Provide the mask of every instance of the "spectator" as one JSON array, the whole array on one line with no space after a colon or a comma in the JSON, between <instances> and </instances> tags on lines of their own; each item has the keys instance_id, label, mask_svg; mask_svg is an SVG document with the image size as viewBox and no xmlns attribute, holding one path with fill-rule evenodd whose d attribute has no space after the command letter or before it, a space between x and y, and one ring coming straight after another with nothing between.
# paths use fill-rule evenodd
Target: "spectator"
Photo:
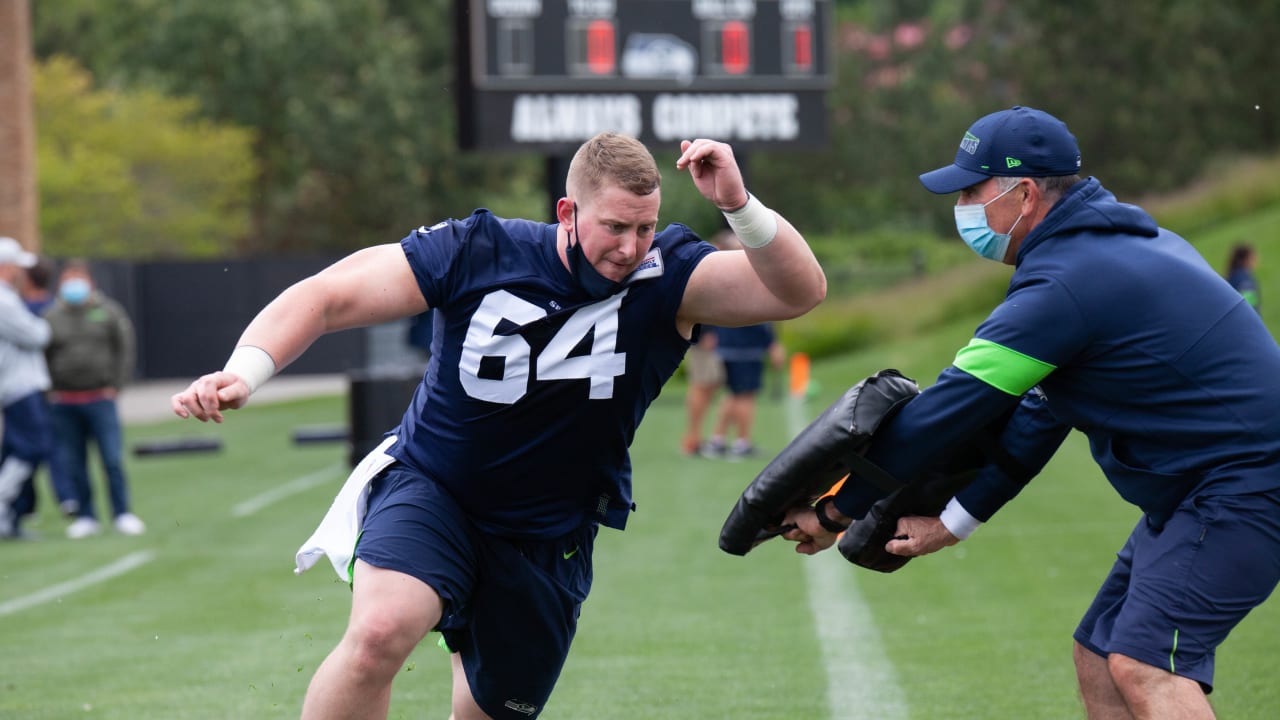
<instances>
[{"instance_id":1,"label":"spectator","mask_svg":"<svg viewBox=\"0 0 1280 720\"><path fill-rule=\"evenodd\" d=\"M28 311L16 289L23 270L36 265L37 257L23 249L14 238L0 237L0 404L3 408L3 435L0 441L0 538L22 537L20 510L15 504L36 467L47 458L52 440L48 410L42 393L49 388L49 377L41 350L49 342L50 330L48 323Z\"/></svg>"},{"instance_id":2,"label":"spectator","mask_svg":"<svg viewBox=\"0 0 1280 720\"><path fill-rule=\"evenodd\" d=\"M1236 245L1232 250L1226 275L1227 282L1237 290L1255 311L1261 313L1261 302L1259 286L1254 273L1259 258L1256 249L1250 245L1242 243Z\"/></svg>"},{"instance_id":3,"label":"spectator","mask_svg":"<svg viewBox=\"0 0 1280 720\"><path fill-rule=\"evenodd\" d=\"M35 316L42 317L48 309L54 302L56 298L52 290L53 270L52 265L48 259L38 256L35 264L25 270L25 281L19 290L21 298L29 311Z\"/></svg>"},{"instance_id":4,"label":"spectator","mask_svg":"<svg viewBox=\"0 0 1280 720\"><path fill-rule=\"evenodd\" d=\"M686 355L685 369L688 382L686 394L687 427L682 443L682 453L695 456L703 445L702 430L706 414L717 392L724 382L724 365L715 349L717 340L715 328L711 326L701 326L697 342L691 346Z\"/></svg>"},{"instance_id":5,"label":"spectator","mask_svg":"<svg viewBox=\"0 0 1280 720\"><path fill-rule=\"evenodd\" d=\"M702 436L704 419L717 392L724 383L724 364L715 350L717 342L716 327L701 324L696 343L689 348L684 365L688 380L688 387L686 397L687 427L682 443L682 452L687 455L697 455L704 446ZM717 250L742 248L731 232L726 230L716 234L709 241ZM726 242L733 242L727 249Z\"/></svg>"},{"instance_id":6,"label":"spectator","mask_svg":"<svg viewBox=\"0 0 1280 720\"><path fill-rule=\"evenodd\" d=\"M783 347L777 340L771 323L763 323L749 326L717 328L716 352L722 361L728 394L722 402L713 435L703 447L702 454L707 457L726 457L735 460L753 456L757 453L752 437L757 395L763 384L766 358L774 368L781 368L785 359ZM731 430L736 430L736 436L730 445L727 439Z\"/></svg>"},{"instance_id":7,"label":"spectator","mask_svg":"<svg viewBox=\"0 0 1280 720\"><path fill-rule=\"evenodd\" d=\"M145 524L132 512L123 462L123 438L116 397L129 378L133 367L135 350L132 324L118 303L96 291L86 263L73 260L62 270L58 291L59 299L47 314L52 334L46 353L53 387L50 396L55 435L54 485L75 487L78 504L76 518L67 529L68 538L79 539L100 532L90 480L87 446L92 437L103 462L116 531L130 536L144 533Z\"/></svg>"},{"instance_id":8,"label":"spectator","mask_svg":"<svg viewBox=\"0 0 1280 720\"><path fill-rule=\"evenodd\" d=\"M36 255L36 264L25 269L24 276L18 286L18 294L32 315L42 318L50 305L54 304L54 294L50 289L54 280L54 271L48 260ZM21 518L36 514L36 471L41 469L37 463L32 469L13 503L14 514ZM65 492L60 488L54 487L54 495L58 496L59 504L66 512L69 507L63 503L74 497L73 493ZM40 396L40 402L49 403L44 396ZM45 416L49 415L49 411L45 410Z\"/></svg>"},{"instance_id":9,"label":"spectator","mask_svg":"<svg viewBox=\"0 0 1280 720\"><path fill-rule=\"evenodd\" d=\"M722 403L712 438L700 447L700 452L704 457L738 459L754 456L756 451L752 436L757 394L763 385L764 373L764 361L767 357L773 367L780 368L785 360L783 347L777 342L771 323L764 323L750 326L718 328L715 350L723 369L724 381L728 388L728 395ZM718 249L729 250L741 249L741 243L730 230L720 232L713 241ZM737 435L731 446L726 443L731 428L736 429Z\"/></svg>"}]
</instances>

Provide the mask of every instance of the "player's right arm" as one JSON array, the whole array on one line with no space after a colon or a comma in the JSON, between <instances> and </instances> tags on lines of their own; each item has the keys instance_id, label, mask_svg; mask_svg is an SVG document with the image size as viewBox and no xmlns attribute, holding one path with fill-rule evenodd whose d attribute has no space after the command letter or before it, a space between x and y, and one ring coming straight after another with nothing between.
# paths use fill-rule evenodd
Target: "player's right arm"
<instances>
[{"instance_id":1,"label":"player's right arm","mask_svg":"<svg viewBox=\"0 0 1280 720\"><path fill-rule=\"evenodd\" d=\"M827 290L825 274L800 232L785 219L748 194L730 145L699 138L681 143L682 156L677 160L677 169L688 170L702 195L723 212L744 249L710 253L695 267L686 286L677 318L678 331L686 338L695 324L738 326L794 318L810 310L825 298Z\"/></svg>"},{"instance_id":2,"label":"player's right arm","mask_svg":"<svg viewBox=\"0 0 1280 720\"><path fill-rule=\"evenodd\" d=\"M401 245L394 243L362 249L288 288L263 308L242 333L232 357L223 370L204 375L171 399L171 407L179 417L222 422L222 410L242 407L254 389L272 375L296 359L319 337L330 332L376 324L422 313L428 309Z\"/></svg>"}]
</instances>

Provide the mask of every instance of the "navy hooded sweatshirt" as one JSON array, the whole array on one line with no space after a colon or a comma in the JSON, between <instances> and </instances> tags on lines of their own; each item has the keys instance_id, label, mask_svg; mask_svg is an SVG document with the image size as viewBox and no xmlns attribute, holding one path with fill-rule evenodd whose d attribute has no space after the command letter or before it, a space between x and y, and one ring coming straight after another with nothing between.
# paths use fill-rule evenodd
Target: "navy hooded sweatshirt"
<instances>
[{"instance_id":1,"label":"navy hooded sweatshirt","mask_svg":"<svg viewBox=\"0 0 1280 720\"><path fill-rule=\"evenodd\" d=\"M867 457L907 482L973 440L974 432L1018 405L1003 438L1008 451L1033 473L1043 467L1071 426L1087 435L1094 458L1121 497L1145 511L1152 526L1160 527L1188 494L1241 494L1280 489L1280 348L1247 302L1225 282L1185 240L1162 228L1141 208L1120 202L1093 177L1074 185L1021 243L1006 298L977 329L971 342L958 352L952 366L877 433ZM986 520L1020 488L991 466L956 499L975 519ZM845 514L860 518L877 496L870 483L846 483L835 504ZM1044 402L1027 392L1038 386Z\"/></svg>"}]
</instances>

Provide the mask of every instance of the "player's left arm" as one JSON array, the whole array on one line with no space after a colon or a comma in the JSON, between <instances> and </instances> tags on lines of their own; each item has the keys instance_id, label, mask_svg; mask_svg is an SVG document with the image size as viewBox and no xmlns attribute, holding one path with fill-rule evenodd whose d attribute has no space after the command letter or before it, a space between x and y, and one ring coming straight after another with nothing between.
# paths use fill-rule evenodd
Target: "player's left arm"
<instances>
[{"instance_id":1,"label":"player's left arm","mask_svg":"<svg viewBox=\"0 0 1280 720\"><path fill-rule=\"evenodd\" d=\"M796 317L815 307L825 297L827 288L825 274L803 237L787 220L748 194L730 146L724 143L700 139L680 143L683 153L677 162L677 169L687 169L701 194L720 209L744 246L742 250L720 251L706 256L693 271L686 286L678 317L682 328L698 323L738 326Z\"/></svg>"}]
</instances>

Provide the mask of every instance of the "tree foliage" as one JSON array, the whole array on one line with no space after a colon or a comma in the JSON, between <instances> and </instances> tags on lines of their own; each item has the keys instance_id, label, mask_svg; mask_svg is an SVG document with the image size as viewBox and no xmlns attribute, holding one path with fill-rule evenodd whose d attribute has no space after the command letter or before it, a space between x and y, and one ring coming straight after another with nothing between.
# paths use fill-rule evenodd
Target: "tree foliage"
<instances>
[{"instance_id":1,"label":"tree foliage","mask_svg":"<svg viewBox=\"0 0 1280 720\"><path fill-rule=\"evenodd\" d=\"M61 45L81 28L102 40L101 21L128 35L128 41L76 49L101 80L133 86L142 84L197 97L208 117L256 128L260 175L254 180L254 231L241 248L244 252L333 250L395 240L417 225L471 210L479 199L511 194L534 198L529 159L464 156L456 149L449 12L447 0L358 0L278 0L267 4L252 0L123 0L104 13L93 2L79 4L39 21L38 48Z\"/></svg>"},{"instance_id":2,"label":"tree foliage","mask_svg":"<svg viewBox=\"0 0 1280 720\"><path fill-rule=\"evenodd\" d=\"M950 231L950 202L923 191L916 175L949 162L965 128L981 115L1019 103L1044 109L1066 120L1081 143L1085 173L1097 175L1123 199L1182 186L1216 159L1227 163L1234 153L1274 149L1280 142L1274 74L1280 55L1269 28L1280 27L1280 3L1249 0L1150 0L1122 3L1092 0L852 0L837 2L837 83L828 96L829 143L821 152L763 152L748 158L751 188L811 233L849 233L877 227ZM409 228L484 205L501 212L542 217L546 212L540 157L462 153L456 147L451 0L113 0L61 0L33 5L37 56L67 53L79 58L103 88L155 89L175 97L196 97L203 117L253 129L258 173L252 180L252 224L238 248L242 252L340 250L399 238ZM667 215L701 219L698 200L675 196Z\"/></svg>"},{"instance_id":3,"label":"tree foliage","mask_svg":"<svg viewBox=\"0 0 1280 720\"><path fill-rule=\"evenodd\" d=\"M40 223L45 253L61 256L110 257L141 257L227 254L249 228L248 182L256 170L251 152L252 132L246 129L219 125L199 116L195 100L177 98L146 89L125 91L95 89L88 73L70 58L55 56L37 66L35 76Z\"/></svg>"},{"instance_id":4,"label":"tree foliage","mask_svg":"<svg viewBox=\"0 0 1280 720\"><path fill-rule=\"evenodd\" d=\"M1280 4L1239 0L1165 0L1123 3L1089 0L1065 3L1049 0L991 3L985 19L994 36L1008 40L1000 44L991 43L984 49L993 66L1014 67L1005 97L1056 109L1080 141L1086 171L1099 175L1112 187L1125 194L1164 191L1182 185L1204 170L1206 162L1244 151L1270 150L1280 141L1277 86L1274 73L1280 65L1280 46L1275 42L1273 29L1280 26Z\"/></svg>"},{"instance_id":5,"label":"tree foliage","mask_svg":"<svg viewBox=\"0 0 1280 720\"><path fill-rule=\"evenodd\" d=\"M1257 3L1250 0L1145 0L1141 2L1034 0L863 0L841 4L836 40L839 78L829 98L830 147L822 153L792 157L773 154L759 164L771 203L824 230L856 230L882 224L912 227L922 223L944 232L950 227L950 204L923 191L915 176L949 162L964 130L981 115L1018 104L1042 108L1066 121L1083 150L1083 173L1096 175L1121 196L1133 198L1182 186L1215 161L1227 162L1238 153L1274 149L1280 141L1274 68L1280 67L1280 48L1268 28L1280 27L1280 3Z\"/></svg>"}]
</instances>

